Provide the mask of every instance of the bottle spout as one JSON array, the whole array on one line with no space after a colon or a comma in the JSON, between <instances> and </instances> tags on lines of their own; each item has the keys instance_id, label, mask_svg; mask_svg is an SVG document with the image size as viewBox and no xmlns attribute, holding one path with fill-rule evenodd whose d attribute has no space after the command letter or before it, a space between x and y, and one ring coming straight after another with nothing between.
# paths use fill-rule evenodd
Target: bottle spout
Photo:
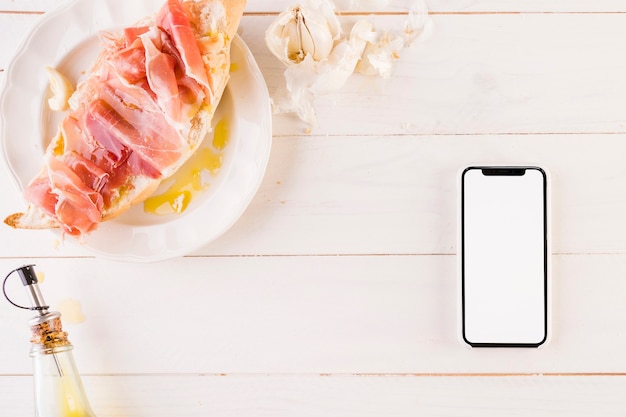
<instances>
[{"instance_id":1,"label":"bottle spout","mask_svg":"<svg viewBox=\"0 0 626 417\"><path fill-rule=\"evenodd\" d=\"M10 272L6 277L3 284L3 290L5 298L13 305L20 308L38 311L41 316L46 315L48 312L49 306L46 304L38 284L38 279L33 265L25 265ZM19 305L12 301L8 296L5 289L6 282L13 273L17 273L26 289L29 296L31 307L27 307Z\"/></svg>"}]
</instances>

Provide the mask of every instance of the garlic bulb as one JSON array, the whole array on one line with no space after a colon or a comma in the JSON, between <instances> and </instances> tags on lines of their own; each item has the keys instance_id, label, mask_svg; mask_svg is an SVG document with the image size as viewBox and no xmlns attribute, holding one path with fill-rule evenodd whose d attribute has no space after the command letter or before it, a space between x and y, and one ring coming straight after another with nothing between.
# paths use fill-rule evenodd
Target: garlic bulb
<instances>
[{"instance_id":1,"label":"garlic bulb","mask_svg":"<svg viewBox=\"0 0 626 417\"><path fill-rule=\"evenodd\" d=\"M287 66L285 73L285 85L278 88L271 98L274 114L295 113L302 120L312 126L316 126L315 96L339 90L355 71L370 75L377 75L386 78L390 77L394 62L399 58L401 50L407 47L423 33L427 20L428 14L424 0L410 0L411 6L403 30L376 30L373 24L364 19L358 20L352 27L349 36L341 36L340 24L334 12L335 8L331 0L309 0L312 5L303 5L295 6L280 14L269 27L265 35L266 44L272 53ZM352 0L354 5L383 8L388 5L389 0Z\"/></svg>"},{"instance_id":2,"label":"garlic bulb","mask_svg":"<svg viewBox=\"0 0 626 417\"><path fill-rule=\"evenodd\" d=\"M275 56L285 64L289 66L300 63L309 55L317 62L327 58L333 49L334 41L340 36L340 24L334 13L334 6L327 0L317 0L314 6L299 5L293 7L278 15L266 32L265 39L269 49Z\"/></svg>"},{"instance_id":3,"label":"garlic bulb","mask_svg":"<svg viewBox=\"0 0 626 417\"><path fill-rule=\"evenodd\" d=\"M316 114L314 104L315 96L338 90L343 86L354 71L356 66L364 51L367 42L366 38L370 35L373 28L370 22L362 20L354 25L348 39L341 40L332 50L328 58L322 61L315 61L311 55L307 55L299 64L290 66L285 72L285 79L286 83L284 88L279 88L272 98L272 104L275 113L296 113L300 119L311 125L316 125Z\"/></svg>"}]
</instances>

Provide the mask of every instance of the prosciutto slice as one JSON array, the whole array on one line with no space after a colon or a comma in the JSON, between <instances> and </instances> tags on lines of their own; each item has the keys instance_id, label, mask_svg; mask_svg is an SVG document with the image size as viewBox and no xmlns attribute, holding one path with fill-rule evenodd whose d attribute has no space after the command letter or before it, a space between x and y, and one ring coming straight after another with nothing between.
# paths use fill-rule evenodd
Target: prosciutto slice
<instances>
[{"instance_id":1,"label":"prosciutto slice","mask_svg":"<svg viewBox=\"0 0 626 417\"><path fill-rule=\"evenodd\" d=\"M170 175L190 148L186 140L193 119L204 103L212 103L212 86L191 21L181 0L168 0L157 14L153 25L126 28L120 35L107 34L103 36L103 49L86 80L82 82L70 100L71 110L61 123L59 136L48 151L44 171L30 183L24 193L28 201L37 206L60 224L66 234L81 235L94 230L102 219L104 211L119 194L119 188L131 183L132 178L140 176L158 180Z\"/></svg>"},{"instance_id":2,"label":"prosciutto slice","mask_svg":"<svg viewBox=\"0 0 626 417\"><path fill-rule=\"evenodd\" d=\"M168 0L156 17L157 26L161 27L170 34L185 66L186 74L195 80L202 86L211 91L213 87L207 74L199 47L189 19L182 4L179 0Z\"/></svg>"},{"instance_id":3,"label":"prosciutto slice","mask_svg":"<svg viewBox=\"0 0 626 417\"><path fill-rule=\"evenodd\" d=\"M63 155L63 163L72 170L72 172L78 176L81 182L94 191L100 193L103 188L106 184L110 175L99 166L75 152L69 152Z\"/></svg>"},{"instance_id":4,"label":"prosciutto slice","mask_svg":"<svg viewBox=\"0 0 626 417\"><path fill-rule=\"evenodd\" d=\"M143 46L141 40L137 38L128 46L121 50L117 51L111 55L110 63L117 73L120 78L130 84L135 84L143 81L146 76L145 54L142 47Z\"/></svg>"},{"instance_id":5,"label":"prosciutto slice","mask_svg":"<svg viewBox=\"0 0 626 417\"><path fill-rule=\"evenodd\" d=\"M164 52L155 45L155 41L160 47L160 32L154 31L158 33L151 38L148 33L141 36L142 45L145 52L144 56L146 64L146 77L150 88L156 96L156 102L163 111L166 116L177 125L183 122L182 115L176 72L177 61L175 57Z\"/></svg>"},{"instance_id":6,"label":"prosciutto slice","mask_svg":"<svg viewBox=\"0 0 626 417\"><path fill-rule=\"evenodd\" d=\"M49 157L46 162L46 170L30 184L24 193L27 200L39 206L50 216L63 225L65 232L71 235L81 235L96 229L100 222L103 203L103 199L100 194L85 184L72 168L63 162L53 157Z\"/></svg>"}]
</instances>

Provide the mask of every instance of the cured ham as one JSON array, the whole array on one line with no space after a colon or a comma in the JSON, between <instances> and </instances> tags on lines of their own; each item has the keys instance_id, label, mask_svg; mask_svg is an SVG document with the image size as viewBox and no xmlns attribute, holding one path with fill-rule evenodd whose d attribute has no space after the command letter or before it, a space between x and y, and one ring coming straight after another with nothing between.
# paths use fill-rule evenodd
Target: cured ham
<instances>
[{"instance_id":1,"label":"cured ham","mask_svg":"<svg viewBox=\"0 0 626 417\"><path fill-rule=\"evenodd\" d=\"M25 197L30 201L40 206L46 213L65 225L64 231L71 235L84 234L96 229L100 221L103 204L103 199L100 194L85 184L72 168L60 160L53 157L49 157L46 164L47 168L46 176L37 177L25 191Z\"/></svg>"},{"instance_id":2,"label":"cured ham","mask_svg":"<svg viewBox=\"0 0 626 417\"><path fill-rule=\"evenodd\" d=\"M164 32L159 31L157 36L151 37L149 32L140 36L145 53L145 58L146 78L151 91L156 95L156 101L160 108L169 119L177 125L184 122L182 118L181 103L178 90L178 83L176 71L177 61L175 57L162 50L157 47L163 45L159 35Z\"/></svg>"},{"instance_id":3,"label":"cured ham","mask_svg":"<svg viewBox=\"0 0 626 417\"><path fill-rule=\"evenodd\" d=\"M94 191L100 193L107 181L110 175L97 164L87 159L75 152L69 152L63 155L63 163L72 170L72 172L78 176L81 182Z\"/></svg>"},{"instance_id":4,"label":"cured ham","mask_svg":"<svg viewBox=\"0 0 626 417\"><path fill-rule=\"evenodd\" d=\"M211 30L226 39L233 37L244 7L244 0L229 2L225 0L194 0L192 6L181 0L168 0L150 23L127 28L118 34L108 33L102 35L103 48L94 65L70 99L70 110L61 122L58 133L46 151L45 163L41 172L23 192L26 200L60 226L66 234L78 236L94 231L100 222L119 214L122 210L146 197L146 193L155 188L161 180L170 176L190 157L210 127L210 121L228 78L228 68L222 60L214 60L204 53L203 40L206 36L207 25L214 25ZM222 53L229 56L229 43L224 45ZM218 10L218 15L207 14L207 10Z\"/></svg>"},{"instance_id":5,"label":"cured ham","mask_svg":"<svg viewBox=\"0 0 626 417\"><path fill-rule=\"evenodd\" d=\"M188 76L195 80L202 86L212 91L212 87L204 65L198 44L189 18L186 13L182 3L177 0L169 0L158 14L156 20L157 26L161 27L170 34L173 41L180 54L185 67L185 71Z\"/></svg>"}]
</instances>

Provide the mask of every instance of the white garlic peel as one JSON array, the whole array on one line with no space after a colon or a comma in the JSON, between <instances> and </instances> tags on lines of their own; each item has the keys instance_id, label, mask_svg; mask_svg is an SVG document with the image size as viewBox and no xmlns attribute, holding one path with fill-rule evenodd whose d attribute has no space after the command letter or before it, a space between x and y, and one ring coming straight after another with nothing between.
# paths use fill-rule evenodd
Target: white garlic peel
<instances>
[{"instance_id":1,"label":"white garlic peel","mask_svg":"<svg viewBox=\"0 0 626 417\"><path fill-rule=\"evenodd\" d=\"M363 74L380 76L387 79L391 76L393 65L400 55L401 50L411 45L422 33L427 22L428 14L424 0L413 0L404 29L399 31L377 31L368 20L359 20L353 26L348 37L342 39L339 22L334 13L334 6L330 0L317 0L316 6L295 6L280 14L267 30L265 39L269 49L277 58L287 66L285 73L285 86L280 88L271 96L274 113L296 113L299 118L311 125L316 125L314 101L316 96L340 89L355 71Z\"/></svg>"},{"instance_id":2,"label":"white garlic peel","mask_svg":"<svg viewBox=\"0 0 626 417\"><path fill-rule=\"evenodd\" d=\"M431 26L432 22L429 18L427 7L424 0L416 0L412 8L409 10L408 15L403 32L405 40L404 47L410 47L417 38L422 38Z\"/></svg>"},{"instance_id":3,"label":"white garlic peel","mask_svg":"<svg viewBox=\"0 0 626 417\"><path fill-rule=\"evenodd\" d=\"M405 23L403 31L400 33L388 31L384 32L371 34L361 60L357 66L356 70L361 73L368 75L376 75L386 78L390 77L394 63L400 56L400 51L405 48L410 47L415 40L422 34L428 21L428 15L426 6L423 0L416 0L409 11L407 19Z\"/></svg>"},{"instance_id":4,"label":"white garlic peel","mask_svg":"<svg viewBox=\"0 0 626 417\"><path fill-rule=\"evenodd\" d=\"M384 78L390 78L392 69L395 60L399 58L399 51L404 47L404 39L400 36L394 36L386 33L381 35L376 39L371 39L365 48L362 58L356 68L358 72L369 75L378 75Z\"/></svg>"},{"instance_id":5,"label":"white garlic peel","mask_svg":"<svg viewBox=\"0 0 626 417\"><path fill-rule=\"evenodd\" d=\"M56 111L63 111L69 109L69 104L68 102L70 97L74 91L74 86L64 75L54 68L46 65L45 70L47 71L52 95L48 100L48 105L51 110Z\"/></svg>"},{"instance_id":6,"label":"white garlic peel","mask_svg":"<svg viewBox=\"0 0 626 417\"><path fill-rule=\"evenodd\" d=\"M291 113L295 113L302 120L311 125L316 125L316 118L314 106L314 94L310 87L317 76L317 68L314 61L310 55L307 55L302 62L295 66L291 66L284 72L285 80L285 86L280 88L272 95L271 102L274 114Z\"/></svg>"}]
</instances>

